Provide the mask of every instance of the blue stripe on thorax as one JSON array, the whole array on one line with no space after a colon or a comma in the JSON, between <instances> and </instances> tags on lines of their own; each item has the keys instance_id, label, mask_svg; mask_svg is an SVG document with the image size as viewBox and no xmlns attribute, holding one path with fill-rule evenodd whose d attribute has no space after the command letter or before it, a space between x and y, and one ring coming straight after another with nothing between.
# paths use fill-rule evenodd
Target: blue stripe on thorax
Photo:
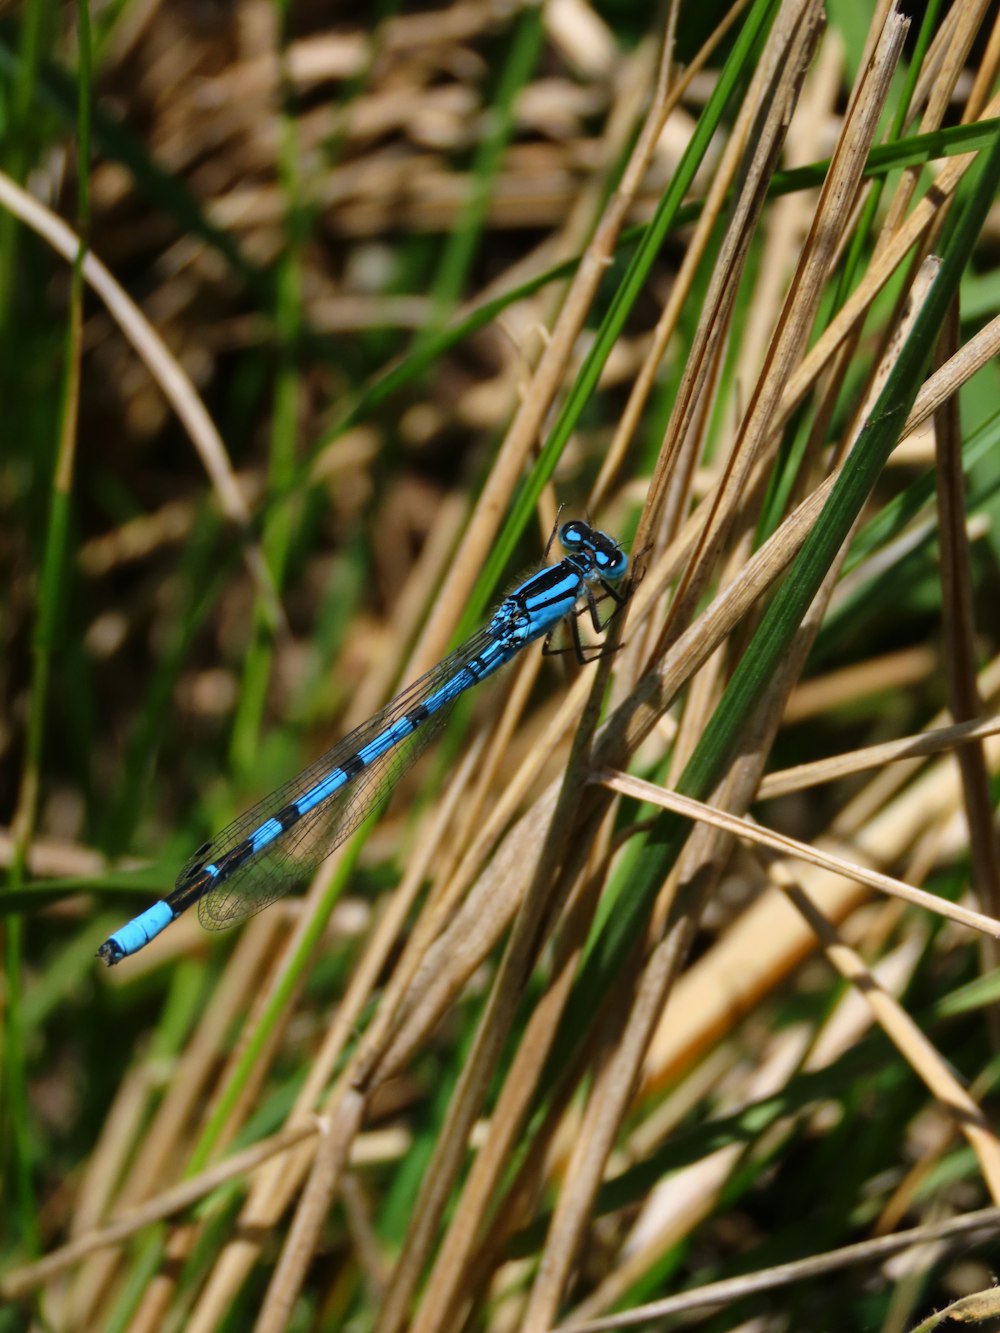
<instances>
[{"instance_id":1,"label":"blue stripe on thorax","mask_svg":"<svg viewBox=\"0 0 1000 1333\"><path fill-rule=\"evenodd\" d=\"M533 623L532 627L541 626L547 628L572 611L581 592L582 579L578 572L560 565L543 572L551 576L547 578L540 577L535 584L524 589L521 600ZM557 573L561 576L556 579L550 578Z\"/></svg>"}]
</instances>

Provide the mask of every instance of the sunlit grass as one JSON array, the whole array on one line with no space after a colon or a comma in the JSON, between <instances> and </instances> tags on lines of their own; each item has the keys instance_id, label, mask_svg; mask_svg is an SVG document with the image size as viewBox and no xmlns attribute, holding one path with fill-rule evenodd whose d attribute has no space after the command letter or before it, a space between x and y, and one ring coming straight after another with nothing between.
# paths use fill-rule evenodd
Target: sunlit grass
<instances>
[{"instance_id":1,"label":"sunlit grass","mask_svg":"<svg viewBox=\"0 0 1000 1333\"><path fill-rule=\"evenodd\" d=\"M326 28L294 10L212 12L50 11L33 2L0 29L5 136L0 191L3 596L5 955L3 1328L32 1310L51 1328L548 1329L653 1304L643 1326L685 1310L711 1327L908 1329L977 1286L988 1309L1000 1161L994 1128L997 859L995 829L997 378L995 53L971 0L927 10L919 29L857 30L857 11L756 2L723 19L679 10L671 62L647 9L445 7ZM192 912L111 973L93 958L106 934L164 892L196 845L320 754L472 630L519 572L538 563L559 505L623 539L638 579L600 665L580 670L534 651L460 703L437 746L308 886L227 935L202 932ZM672 791L759 823L695 823Z\"/></svg>"}]
</instances>

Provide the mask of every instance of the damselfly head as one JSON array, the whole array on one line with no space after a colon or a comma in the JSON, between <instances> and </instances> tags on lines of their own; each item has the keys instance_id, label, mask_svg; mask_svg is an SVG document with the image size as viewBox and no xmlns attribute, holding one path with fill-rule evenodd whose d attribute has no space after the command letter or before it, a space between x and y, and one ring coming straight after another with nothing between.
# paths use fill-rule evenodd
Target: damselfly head
<instances>
[{"instance_id":1,"label":"damselfly head","mask_svg":"<svg viewBox=\"0 0 1000 1333\"><path fill-rule=\"evenodd\" d=\"M560 540L565 549L572 554L584 556L591 564L594 571L603 578L613 580L621 578L627 570L628 557L619 544L611 537L579 520L572 520L562 525L559 531Z\"/></svg>"}]
</instances>

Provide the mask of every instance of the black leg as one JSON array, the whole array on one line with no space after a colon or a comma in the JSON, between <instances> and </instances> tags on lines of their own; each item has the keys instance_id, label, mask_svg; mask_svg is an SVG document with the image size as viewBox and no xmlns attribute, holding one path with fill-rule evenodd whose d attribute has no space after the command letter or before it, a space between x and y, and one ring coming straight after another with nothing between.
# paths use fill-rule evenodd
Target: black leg
<instances>
[{"instance_id":1,"label":"black leg","mask_svg":"<svg viewBox=\"0 0 1000 1333\"><path fill-rule=\"evenodd\" d=\"M573 643L572 644L578 663L582 665L591 660L586 654L585 649L580 636L579 620L579 616L572 616L569 621Z\"/></svg>"},{"instance_id":2,"label":"black leg","mask_svg":"<svg viewBox=\"0 0 1000 1333\"><path fill-rule=\"evenodd\" d=\"M596 580L601 590L601 596L596 596L592 587L587 585L582 593L586 600L563 618L569 627L572 643L564 647L552 647L552 640L558 626L554 626L546 635L542 644L542 655L553 656L573 652L579 664L584 665L597 659L607 653L615 652L625 645L620 644L611 649L603 645L585 645L580 637L579 618L588 613L595 633L603 634L628 601L632 589L631 580L624 589L620 589L600 578ZM614 604L610 614L602 621L598 608L603 601L611 600Z\"/></svg>"},{"instance_id":3,"label":"black leg","mask_svg":"<svg viewBox=\"0 0 1000 1333\"><path fill-rule=\"evenodd\" d=\"M578 661L583 665L594 662L606 656L610 656L624 648L624 643L617 644L612 647L606 644L596 645L584 645L579 642L579 632L577 628L574 636L578 653ZM575 620L573 625L578 625Z\"/></svg>"},{"instance_id":4,"label":"black leg","mask_svg":"<svg viewBox=\"0 0 1000 1333\"><path fill-rule=\"evenodd\" d=\"M613 585L606 582L602 579L598 580L603 590L605 595L615 601L619 607L624 606L629 599L633 590L632 582L630 578L624 588L617 588Z\"/></svg>"},{"instance_id":5,"label":"black leg","mask_svg":"<svg viewBox=\"0 0 1000 1333\"><path fill-rule=\"evenodd\" d=\"M603 591L600 598L595 597L592 589L588 588L587 593L587 604L595 630L599 633L604 633L614 619L620 612L627 602L631 591L631 587L623 591L618 589L600 579L600 585ZM602 622L599 616L597 608L604 601L609 599L614 602L614 606L607 618Z\"/></svg>"},{"instance_id":6,"label":"black leg","mask_svg":"<svg viewBox=\"0 0 1000 1333\"><path fill-rule=\"evenodd\" d=\"M542 642L542 656L554 656L569 651L566 649L552 648L551 643L555 629L559 627L557 625L547 633Z\"/></svg>"},{"instance_id":7,"label":"black leg","mask_svg":"<svg viewBox=\"0 0 1000 1333\"><path fill-rule=\"evenodd\" d=\"M586 591L586 608L589 612L592 625L597 633L602 633L605 627L601 621L598 609L599 603L592 590L588 587ZM583 608L581 608L578 614L582 614ZM615 612L610 613L613 616Z\"/></svg>"},{"instance_id":8,"label":"black leg","mask_svg":"<svg viewBox=\"0 0 1000 1333\"><path fill-rule=\"evenodd\" d=\"M583 607L571 616L567 615L564 622L560 622L550 630L543 640L542 653L547 656L557 656L572 652L576 657L581 666L591 659L586 658L584 646L580 638L578 621L577 617L582 613ZM551 642L553 636L562 623L569 625L573 643L563 647L553 647Z\"/></svg>"},{"instance_id":9,"label":"black leg","mask_svg":"<svg viewBox=\"0 0 1000 1333\"><path fill-rule=\"evenodd\" d=\"M580 665L586 665L607 654L619 651L624 645L620 644L611 649L605 645L585 645L582 641L579 628L579 618L587 608L581 606L572 616L565 617L565 622L569 627L572 644L558 648L551 647L551 640L557 626L546 635L542 645L542 655L555 656L572 652ZM594 613L592 608L592 618Z\"/></svg>"},{"instance_id":10,"label":"black leg","mask_svg":"<svg viewBox=\"0 0 1000 1333\"><path fill-rule=\"evenodd\" d=\"M549 556L549 552L557 536L559 525L559 519L564 505L559 505L552 530L546 544L544 551L543 559L547 561Z\"/></svg>"}]
</instances>

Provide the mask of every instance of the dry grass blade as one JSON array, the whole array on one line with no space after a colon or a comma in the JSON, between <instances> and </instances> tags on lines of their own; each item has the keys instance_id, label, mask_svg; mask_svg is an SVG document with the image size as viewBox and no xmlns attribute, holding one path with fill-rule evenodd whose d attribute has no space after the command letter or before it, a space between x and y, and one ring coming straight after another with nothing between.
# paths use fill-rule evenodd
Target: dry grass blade
<instances>
[{"instance_id":1,"label":"dry grass blade","mask_svg":"<svg viewBox=\"0 0 1000 1333\"><path fill-rule=\"evenodd\" d=\"M1000 1194L1000 1143L989 1119L961 1085L944 1058L925 1037L903 1008L883 990L855 950L849 948L783 863L770 867L775 880L814 931L829 961L861 993L880 1024L905 1059L958 1124L976 1154L980 1170L993 1198Z\"/></svg>"},{"instance_id":2,"label":"dry grass blade","mask_svg":"<svg viewBox=\"0 0 1000 1333\"><path fill-rule=\"evenodd\" d=\"M935 754L970 741L985 739L1000 732L1000 717L990 717L937 728L920 735L907 737L784 770L769 773L763 778L758 791L759 800L771 799L813 786L910 758Z\"/></svg>"},{"instance_id":3,"label":"dry grass blade","mask_svg":"<svg viewBox=\"0 0 1000 1333\"><path fill-rule=\"evenodd\" d=\"M938 454L938 516L941 539L941 571L950 713L959 722L979 716L983 712L976 681L976 627L969 552L967 548L965 487L961 455L961 433L958 398L953 396L935 414L935 431ZM990 776L982 745L974 744L955 753L961 771L973 861L975 890L981 904L994 916L1000 916L1000 853L994 828ZM959 311L953 304L941 334L938 361L946 360L956 352L960 335ZM984 955L984 967L995 967L999 956L994 948Z\"/></svg>"},{"instance_id":4,"label":"dry grass blade","mask_svg":"<svg viewBox=\"0 0 1000 1333\"><path fill-rule=\"evenodd\" d=\"M777 1266L759 1273L721 1281L687 1293L648 1303L629 1312L597 1319L556 1325L552 1333L602 1333L606 1330L647 1324L651 1320L689 1311L728 1304L752 1292L771 1291L787 1284L806 1280L822 1273L835 1273L857 1264L876 1263L885 1258L919 1245L954 1238L961 1240L980 1230L992 1235L1000 1226L1000 1208L986 1208L973 1213L835 1250L814 1258Z\"/></svg>"},{"instance_id":5,"label":"dry grass blade","mask_svg":"<svg viewBox=\"0 0 1000 1333\"><path fill-rule=\"evenodd\" d=\"M213 485L222 511L243 534L249 532L251 516L232 468L224 443L187 374L134 302L94 253L88 251L83 258L83 275L88 284L101 297L183 423ZM0 204L43 237L62 257L72 264L79 248L79 240L66 224L5 175L0 172ZM271 576L257 544L248 543L246 560L277 625L283 618Z\"/></svg>"},{"instance_id":6,"label":"dry grass blade","mask_svg":"<svg viewBox=\"0 0 1000 1333\"><path fill-rule=\"evenodd\" d=\"M929 893L826 852L813 844L806 844L764 828L753 822L622 773L598 772L594 777L613 790L678 812L686 817L699 820L721 830L746 838L759 846L793 857L926 909L993 938L1000 938L1000 920L940 899Z\"/></svg>"},{"instance_id":7,"label":"dry grass blade","mask_svg":"<svg viewBox=\"0 0 1000 1333\"><path fill-rule=\"evenodd\" d=\"M312 1124L286 1129L243 1150L159 1196L148 1201L24 1268L8 1272L0 1282L0 1291L6 1300L17 1300L100 1249L120 1244L152 1224L182 1213L228 1182L249 1175L266 1162L289 1153L291 1149L307 1140L322 1137L330 1127L317 1117ZM407 1138L394 1130L357 1137L352 1144L352 1165L361 1166L397 1159L405 1154Z\"/></svg>"}]
</instances>

